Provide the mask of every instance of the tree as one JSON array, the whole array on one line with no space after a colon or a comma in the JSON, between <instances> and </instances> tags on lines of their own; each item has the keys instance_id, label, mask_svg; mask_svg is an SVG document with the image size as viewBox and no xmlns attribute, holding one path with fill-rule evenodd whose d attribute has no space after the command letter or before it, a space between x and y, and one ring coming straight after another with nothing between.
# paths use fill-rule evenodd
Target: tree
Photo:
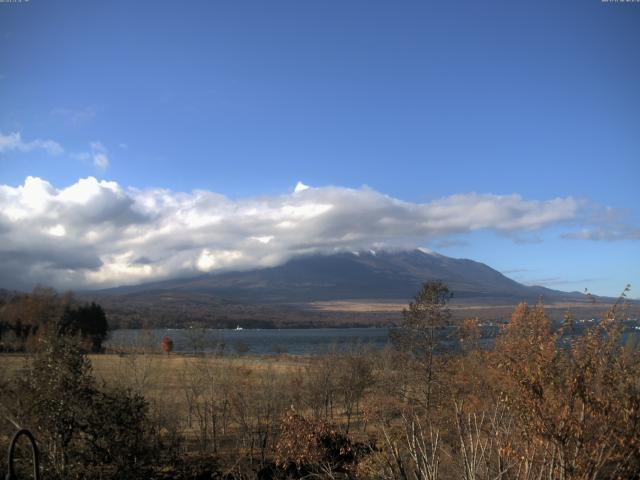
<instances>
[{"instance_id":1,"label":"tree","mask_svg":"<svg viewBox=\"0 0 640 480\"><path fill-rule=\"evenodd\" d=\"M72 299L71 293L59 296L53 289L37 287L29 294L18 293L7 296L4 304L0 308L0 328L6 331L3 348L16 351L35 350L38 344L37 337L43 332L39 331L52 319L58 318L62 315L65 306L69 305Z\"/></svg>"},{"instance_id":2,"label":"tree","mask_svg":"<svg viewBox=\"0 0 640 480\"><path fill-rule=\"evenodd\" d=\"M458 328L457 334L461 349L466 352L474 350L478 348L480 339L482 334L478 320L478 318L466 318Z\"/></svg>"},{"instance_id":3,"label":"tree","mask_svg":"<svg viewBox=\"0 0 640 480\"><path fill-rule=\"evenodd\" d=\"M68 469L76 458L75 454L79 450L76 444L85 424L85 416L91 403L91 399L96 391L94 378L91 373L91 366L75 338L57 335L59 325L51 324L42 338L42 347L30 363L25 375L17 380L18 416L29 426L35 427L36 436L44 444L45 460L44 468L54 475L63 478L69 474Z\"/></svg>"},{"instance_id":4,"label":"tree","mask_svg":"<svg viewBox=\"0 0 640 480\"><path fill-rule=\"evenodd\" d=\"M521 303L513 313L510 323L503 327L496 341L494 367L500 382L498 386L505 404L513 417L524 447L510 449L509 455L518 459L525 452L552 452L552 456L539 455L539 459L530 468L548 472L549 478L583 479L588 478L639 478L640 465L640 352L636 349L627 350L620 340L624 327L621 314L616 316L618 304L614 305L599 323L565 343L563 335L571 327L568 322L555 330L541 303L532 307Z\"/></svg>"},{"instance_id":5,"label":"tree","mask_svg":"<svg viewBox=\"0 0 640 480\"><path fill-rule=\"evenodd\" d=\"M194 355L200 354L204 352L205 348L205 343L207 334L207 330L201 326L190 326L184 330L184 335L188 341L188 343L192 350Z\"/></svg>"},{"instance_id":6,"label":"tree","mask_svg":"<svg viewBox=\"0 0 640 480\"><path fill-rule=\"evenodd\" d=\"M93 353L102 351L102 342L106 339L109 328L105 313L101 306L93 302L92 303L75 307L67 306L62 315L58 333L62 335L79 335L84 339L90 341L90 349Z\"/></svg>"},{"instance_id":7,"label":"tree","mask_svg":"<svg viewBox=\"0 0 640 480\"><path fill-rule=\"evenodd\" d=\"M161 347L162 351L168 355L169 354L170 354L173 349L174 345L173 340L168 336L164 336L162 339L161 343Z\"/></svg>"},{"instance_id":8,"label":"tree","mask_svg":"<svg viewBox=\"0 0 640 480\"><path fill-rule=\"evenodd\" d=\"M434 375L434 352L438 343L437 332L449 323L451 316L447 304L452 296L446 284L440 281L430 281L423 284L421 289L407 308L403 309L401 326L391 332L391 338L394 345L409 354L416 363L419 368L421 379L424 389L424 405L428 410L431 406Z\"/></svg>"},{"instance_id":9,"label":"tree","mask_svg":"<svg viewBox=\"0 0 640 480\"><path fill-rule=\"evenodd\" d=\"M40 340L42 346L30 361L26 370L14 380L13 398L14 416L20 423L33 430L44 453L43 466L48 478L102 478L101 469L114 470L120 475L116 478L136 478L134 471L141 466L148 406L143 397L125 390L105 391L97 385L90 362L87 358L77 336L59 335L61 319L48 324Z\"/></svg>"},{"instance_id":10,"label":"tree","mask_svg":"<svg viewBox=\"0 0 640 480\"><path fill-rule=\"evenodd\" d=\"M356 350L346 353L341 357L336 374L336 378L338 390L342 397L346 419L346 424L345 433L348 435L353 415L358 413L359 404L364 396L366 389L374 383L374 376L373 363L367 354L368 352L360 350Z\"/></svg>"}]
</instances>

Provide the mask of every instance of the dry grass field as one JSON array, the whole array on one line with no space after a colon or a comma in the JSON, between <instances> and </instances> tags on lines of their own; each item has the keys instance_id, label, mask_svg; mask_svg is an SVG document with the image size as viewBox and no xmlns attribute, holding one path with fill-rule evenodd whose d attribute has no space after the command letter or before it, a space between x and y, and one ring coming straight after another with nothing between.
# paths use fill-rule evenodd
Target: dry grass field
<instances>
[{"instance_id":1,"label":"dry grass field","mask_svg":"<svg viewBox=\"0 0 640 480\"><path fill-rule=\"evenodd\" d=\"M91 363L96 380L109 386L117 386L132 389L143 394L149 399L162 399L179 396L181 391L185 387L186 375L190 370L225 371L242 371L244 375L254 377L266 373L284 378L299 372L309 364L309 358L304 356L274 355L261 357L257 356L240 357L236 356L220 357L203 355L147 353L130 353L126 354L92 354L87 356ZM26 366L30 358L29 354L0 354L0 366L1 378L9 378Z\"/></svg>"},{"instance_id":2,"label":"dry grass field","mask_svg":"<svg viewBox=\"0 0 640 480\"><path fill-rule=\"evenodd\" d=\"M87 354L92 367L92 373L100 389L125 389L144 396L149 408L149 418L164 443L173 441L180 444L179 450L184 453L210 452L215 451L217 455L237 455L238 451L256 452L254 443L257 431L264 432L271 446L277 420L290 405L291 385L303 377L309 366L309 358L284 355L263 357L253 356L240 357L236 356L220 357L203 355L148 353L128 353L124 354ZM30 363L29 354L0 354L0 383L16 377Z\"/></svg>"}]
</instances>

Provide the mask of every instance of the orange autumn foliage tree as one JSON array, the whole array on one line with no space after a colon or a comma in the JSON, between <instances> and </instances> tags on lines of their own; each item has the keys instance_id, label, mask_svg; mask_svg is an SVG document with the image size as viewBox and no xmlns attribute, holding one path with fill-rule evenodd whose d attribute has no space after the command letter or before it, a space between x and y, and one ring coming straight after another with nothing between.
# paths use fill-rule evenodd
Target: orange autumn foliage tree
<instances>
[{"instance_id":1,"label":"orange autumn foliage tree","mask_svg":"<svg viewBox=\"0 0 640 480\"><path fill-rule=\"evenodd\" d=\"M503 400L514 420L516 436L501 453L526 460L524 467L541 478L567 479L627 478L640 468L640 353L637 349L627 349L621 344L622 322L619 315L616 319L616 307L597 325L568 343L562 336L565 330L572 327L569 320L555 331L541 304L531 307L521 303L513 313L511 322L504 327L497 340L495 354L495 367Z\"/></svg>"},{"instance_id":2,"label":"orange autumn foliage tree","mask_svg":"<svg viewBox=\"0 0 640 480\"><path fill-rule=\"evenodd\" d=\"M162 339L161 343L161 347L162 351L168 355L169 354L170 354L173 349L174 346L173 341L169 336L164 336Z\"/></svg>"}]
</instances>

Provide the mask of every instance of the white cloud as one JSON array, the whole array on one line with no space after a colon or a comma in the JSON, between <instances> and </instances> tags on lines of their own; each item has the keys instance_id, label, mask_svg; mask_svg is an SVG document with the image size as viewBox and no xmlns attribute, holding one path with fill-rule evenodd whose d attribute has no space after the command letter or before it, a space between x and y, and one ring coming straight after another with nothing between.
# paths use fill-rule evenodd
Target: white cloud
<instances>
[{"instance_id":1,"label":"white cloud","mask_svg":"<svg viewBox=\"0 0 640 480\"><path fill-rule=\"evenodd\" d=\"M91 153L93 161L94 166L100 170L103 171L107 169L109 165L109 160L107 156L107 151L103 144L99 142L92 142L90 145L91 149Z\"/></svg>"},{"instance_id":2,"label":"white cloud","mask_svg":"<svg viewBox=\"0 0 640 480\"><path fill-rule=\"evenodd\" d=\"M27 142L23 140L20 132L14 132L7 134L0 133L0 153L15 151L19 152L26 153L36 150L43 150L52 155L62 155L65 151L62 145L55 141L38 139ZM89 144L89 151L74 153L69 154L69 157L82 161L92 161L93 165L101 171L105 171L109 165L108 152L106 148L101 142L96 141Z\"/></svg>"},{"instance_id":3,"label":"white cloud","mask_svg":"<svg viewBox=\"0 0 640 480\"><path fill-rule=\"evenodd\" d=\"M46 230L50 235L58 237L61 237L66 235L66 230L64 226L60 224L54 225L56 226L51 227Z\"/></svg>"},{"instance_id":4,"label":"white cloud","mask_svg":"<svg viewBox=\"0 0 640 480\"><path fill-rule=\"evenodd\" d=\"M3 153L11 151L17 151L25 153L41 149L52 155L61 155L64 151L63 147L58 143L52 140L46 140L38 139L27 142L23 141L22 137L20 132L13 132L6 135L0 132L0 153Z\"/></svg>"},{"instance_id":5,"label":"white cloud","mask_svg":"<svg viewBox=\"0 0 640 480\"><path fill-rule=\"evenodd\" d=\"M19 149L23 144L20 133L16 132L5 135L0 132L0 152L3 152L9 150Z\"/></svg>"},{"instance_id":6,"label":"white cloud","mask_svg":"<svg viewBox=\"0 0 640 480\"><path fill-rule=\"evenodd\" d=\"M110 163L109 160L106 147L99 141L89 143L89 151L78 152L70 155L71 157L82 162L92 162L95 167L100 171L104 171L108 168Z\"/></svg>"},{"instance_id":7,"label":"white cloud","mask_svg":"<svg viewBox=\"0 0 640 480\"><path fill-rule=\"evenodd\" d=\"M588 204L570 197L541 201L525 199L518 195L459 194L426 203L405 202L367 188L353 189L334 187L309 188L302 196L298 193L233 200L212 192L200 190L184 193L161 189L126 189L114 182L85 178L65 188L57 188L41 178L28 177L22 186L0 185L0 286L25 288L38 282L64 288L117 285L229 269L241 269L275 265L299 254L376 249L391 247L414 247L448 237L481 229L488 229L513 235L536 231L560 223L577 224Z\"/></svg>"},{"instance_id":8,"label":"white cloud","mask_svg":"<svg viewBox=\"0 0 640 480\"><path fill-rule=\"evenodd\" d=\"M294 189L294 193L300 192L303 191L308 190L310 187L299 181L298 181Z\"/></svg>"},{"instance_id":9,"label":"white cloud","mask_svg":"<svg viewBox=\"0 0 640 480\"><path fill-rule=\"evenodd\" d=\"M267 236L250 237L253 239L259 242L264 244L268 244L274 237L273 235L265 235Z\"/></svg>"},{"instance_id":10,"label":"white cloud","mask_svg":"<svg viewBox=\"0 0 640 480\"><path fill-rule=\"evenodd\" d=\"M228 250L215 250L203 249L196 262L197 266L200 271L207 272L233 265L236 261L242 259L243 255L242 251Z\"/></svg>"},{"instance_id":11,"label":"white cloud","mask_svg":"<svg viewBox=\"0 0 640 480\"><path fill-rule=\"evenodd\" d=\"M94 165L99 169L104 171L109 165L109 161L107 156L103 153L96 153L93 158L94 160Z\"/></svg>"}]
</instances>

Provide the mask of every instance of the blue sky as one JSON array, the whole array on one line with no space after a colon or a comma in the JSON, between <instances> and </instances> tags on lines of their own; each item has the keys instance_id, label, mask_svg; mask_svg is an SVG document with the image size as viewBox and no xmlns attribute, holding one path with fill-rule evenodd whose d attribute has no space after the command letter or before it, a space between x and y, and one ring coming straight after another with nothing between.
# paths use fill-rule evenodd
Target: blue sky
<instances>
[{"instance_id":1,"label":"blue sky","mask_svg":"<svg viewBox=\"0 0 640 480\"><path fill-rule=\"evenodd\" d=\"M339 1L198 1L186 2L33 0L0 5L0 135L0 184L5 185L5 203L29 202L14 195L29 175L46 181L49 201L61 205L56 194L87 176L117 184L110 192L140 206L142 192L164 188L172 196L201 190L221 195L231 210L259 198L284 205L298 180L322 191L310 201L328 203L329 187L360 192L363 188L408 204L410 210L458 195L518 196L526 206L500 205L500 220L435 228L431 216L422 231L399 229L396 243L391 232L341 232L339 248L397 245L426 246L447 255L481 260L522 282L614 295L628 283L640 289L640 194L640 4L604 3L598 0L514 2L502 1L415 2ZM83 282L127 282L126 264L139 254L125 246L108 251L94 245L98 261L47 268L30 254L45 247L22 242L27 214L6 219L5 235L14 235L4 256L22 254L35 262L24 284L37 280L72 286ZM226 252L220 267L234 267L229 240L205 235L189 254L167 263L168 252L158 251L148 275L185 274L211 252ZM550 220L521 224L504 223L504 215L543 205L555 199L574 199L580 205ZM293 248L309 240L298 238L279 244L251 256L242 249L243 267L274 263L304 250ZM71 211L66 208L49 228L71 233ZM118 276L93 275L119 254ZM337 244L331 228L323 226L321 250ZM0 256L0 279L14 270ZM102 217L81 228L106 224ZM91 191L95 195L104 185L97 182ZM197 211L211 216L211 206ZM367 213L375 217L388 207ZM95 272L77 275L78 268ZM146 278L131 274L132 282Z\"/></svg>"}]
</instances>

